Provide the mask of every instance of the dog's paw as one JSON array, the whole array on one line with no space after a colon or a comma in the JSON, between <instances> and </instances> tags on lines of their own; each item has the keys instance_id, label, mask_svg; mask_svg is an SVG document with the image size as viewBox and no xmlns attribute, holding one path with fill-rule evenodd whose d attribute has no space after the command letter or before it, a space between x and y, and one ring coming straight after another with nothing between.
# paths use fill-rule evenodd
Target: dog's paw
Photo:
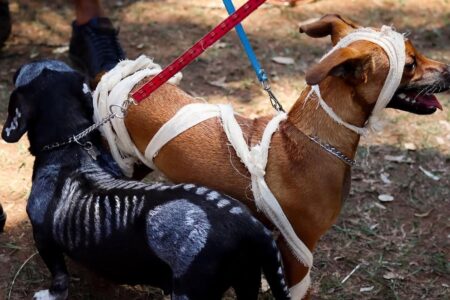
<instances>
[{"instance_id":1,"label":"dog's paw","mask_svg":"<svg viewBox=\"0 0 450 300\"><path fill-rule=\"evenodd\" d=\"M33 300L66 300L68 296L68 291L66 291L62 293L56 294L50 293L50 291L48 290L42 290L40 291L35 293L33 297Z\"/></svg>"}]
</instances>

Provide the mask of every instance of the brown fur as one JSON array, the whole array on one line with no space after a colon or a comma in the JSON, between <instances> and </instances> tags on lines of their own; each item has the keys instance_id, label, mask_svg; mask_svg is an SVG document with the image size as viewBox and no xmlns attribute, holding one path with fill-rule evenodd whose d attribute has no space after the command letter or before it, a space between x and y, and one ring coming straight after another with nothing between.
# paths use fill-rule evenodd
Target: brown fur
<instances>
[{"instance_id":1,"label":"brown fur","mask_svg":"<svg viewBox=\"0 0 450 300\"><path fill-rule=\"evenodd\" d=\"M349 190L350 168L341 161L322 150L303 134L315 135L338 148L349 157L354 157L359 140L359 136L334 122L318 107L315 100L305 100L309 87L301 95L288 114L288 120L282 123L279 131L274 134L269 154L266 177L267 182L299 236L312 251L320 237L333 225L340 211L342 203ZM194 182L222 191L244 202L256 211L252 198L249 174L230 147L218 119L211 119L196 126L174 139L161 150L155 160L156 166L174 182ZM308 83L320 83L323 97L338 115L351 124L363 126L369 116L387 75L389 63L386 55L376 44L360 41L341 51L313 67L306 75ZM125 122L131 136L140 151L144 153L149 142L162 125L166 122L183 106L198 101L172 85L166 84L135 108L131 107ZM313 24L302 27L300 31L314 37L330 35L334 43L357 27L353 22L330 14ZM237 117L248 143L254 145L260 141L264 129L271 117L263 117L253 120L241 117ZM284 243L280 243L286 268L287 276L291 285L298 283L308 271L291 254ZM419 56L411 44L407 43L408 58L413 54L422 59L418 64L415 72L429 72L428 68L442 68L443 65ZM411 80L415 74L405 74L404 83Z\"/></svg>"}]
</instances>

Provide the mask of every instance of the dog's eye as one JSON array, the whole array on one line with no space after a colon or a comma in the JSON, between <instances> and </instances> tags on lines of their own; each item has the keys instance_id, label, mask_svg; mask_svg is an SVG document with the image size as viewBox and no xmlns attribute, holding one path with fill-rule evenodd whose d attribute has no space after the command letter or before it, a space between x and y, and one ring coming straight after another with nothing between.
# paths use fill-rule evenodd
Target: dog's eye
<instances>
[{"instance_id":1,"label":"dog's eye","mask_svg":"<svg viewBox=\"0 0 450 300\"><path fill-rule=\"evenodd\" d=\"M417 65L416 62L415 58L411 63L409 63L405 64L405 67L406 71L411 72L415 70Z\"/></svg>"}]
</instances>

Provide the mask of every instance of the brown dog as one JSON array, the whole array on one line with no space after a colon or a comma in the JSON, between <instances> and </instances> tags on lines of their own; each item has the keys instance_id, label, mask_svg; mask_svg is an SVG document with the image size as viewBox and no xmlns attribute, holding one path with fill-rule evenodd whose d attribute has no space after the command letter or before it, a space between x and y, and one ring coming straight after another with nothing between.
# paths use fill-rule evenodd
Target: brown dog
<instances>
[{"instance_id":1,"label":"brown dog","mask_svg":"<svg viewBox=\"0 0 450 300\"><path fill-rule=\"evenodd\" d=\"M335 222L350 186L350 167L335 157L324 151L316 144L311 142L306 135L314 135L337 148L348 157L353 158L359 141L358 135L334 122L321 108L317 109L317 101L305 101L310 86L301 95L288 114L288 119L281 123L280 130L273 135L265 178L296 232L309 249L313 250L318 240ZM220 190L244 202L255 210L250 185L249 173L237 158L233 149L228 146L228 141L219 120L215 118L207 120L182 134L163 147L154 161L156 166L174 182L193 182ZM324 101L346 122L360 127L364 126L374 106L389 70L389 61L385 52L376 44L365 41L358 41L345 48L339 50L311 68L306 75L308 85L320 84ZM421 93L425 91L433 93L450 89L450 66L426 58L415 50L410 41L406 41L406 62L401 85L388 106L419 114L429 114L442 107L433 95ZM183 106L198 101L171 84L165 84L137 107L131 107L125 121L128 131L139 150L144 153L149 142L158 130ZM330 35L334 44L358 27L353 22L335 15L327 15L318 21L301 27L299 31L313 37L324 37ZM252 120L237 115L237 120L241 126L248 144L253 145L259 142L270 117L263 117ZM290 285L298 283L308 271L291 254L284 243L280 243Z\"/></svg>"}]
</instances>

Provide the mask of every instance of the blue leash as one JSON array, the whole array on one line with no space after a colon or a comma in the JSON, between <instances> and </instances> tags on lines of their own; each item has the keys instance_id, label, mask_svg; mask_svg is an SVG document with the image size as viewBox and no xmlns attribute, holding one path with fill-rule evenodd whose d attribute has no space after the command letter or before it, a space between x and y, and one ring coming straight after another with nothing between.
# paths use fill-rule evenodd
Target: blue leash
<instances>
[{"instance_id":1,"label":"blue leash","mask_svg":"<svg viewBox=\"0 0 450 300\"><path fill-rule=\"evenodd\" d=\"M262 85L264 89L268 94L272 105L276 110L284 112L284 110L282 106L272 91L269 83L267 75L261 66L256 56L245 31L242 25L240 23L234 27L238 35L242 45L247 55L256 74L258 79ZM223 0L223 1L228 13L231 15L235 12L235 8L233 4L232 0Z\"/></svg>"}]
</instances>

